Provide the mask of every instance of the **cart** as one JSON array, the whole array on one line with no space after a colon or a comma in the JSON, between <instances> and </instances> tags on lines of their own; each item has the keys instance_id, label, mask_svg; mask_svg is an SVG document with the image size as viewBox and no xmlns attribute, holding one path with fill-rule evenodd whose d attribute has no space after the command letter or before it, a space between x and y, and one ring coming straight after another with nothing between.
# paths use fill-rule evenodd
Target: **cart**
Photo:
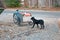
<instances>
[{"instance_id":1,"label":"cart","mask_svg":"<svg viewBox=\"0 0 60 40\"><path fill-rule=\"evenodd\" d=\"M23 23L25 22L22 20L26 20L22 18L27 17L31 17L32 16L30 12L20 12L22 13L17 13L19 14L15 13L13 15L13 22L18 25L20 26L22 22ZM27 20L29 25L32 24L30 23L32 22Z\"/></svg>"}]
</instances>

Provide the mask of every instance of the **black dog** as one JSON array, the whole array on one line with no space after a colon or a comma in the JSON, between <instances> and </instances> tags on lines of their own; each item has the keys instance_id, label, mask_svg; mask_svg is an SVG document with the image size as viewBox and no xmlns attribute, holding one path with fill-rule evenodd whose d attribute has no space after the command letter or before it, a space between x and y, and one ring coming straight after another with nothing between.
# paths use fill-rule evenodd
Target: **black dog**
<instances>
[{"instance_id":1,"label":"black dog","mask_svg":"<svg viewBox=\"0 0 60 40\"><path fill-rule=\"evenodd\" d=\"M33 17L31 19L33 22L33 27L32 27L33 29L36 23L38 28L39 27L38 24L42 25L41 26L41 29L44 29L44 21L42 20L38 20Z\"/></svg>"}]
</instances>

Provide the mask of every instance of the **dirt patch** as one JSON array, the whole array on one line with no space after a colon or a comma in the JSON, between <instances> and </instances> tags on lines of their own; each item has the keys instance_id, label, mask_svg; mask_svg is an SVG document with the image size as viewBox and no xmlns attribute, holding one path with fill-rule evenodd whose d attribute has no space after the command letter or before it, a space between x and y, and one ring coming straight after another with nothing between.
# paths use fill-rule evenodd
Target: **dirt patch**
<instances>
[{"instance_id":1,"label":"dirt patch","mask_svg":"<svg viewBox=\"0 0 60 40\"><path fill-rule=\"evenodd\" d=\"M11 26L15 24L8 22L0 22L0 27L2 25L7 26Z\"/></svg>"},{"instance_id":2,"label":"dirt patch","mask_svg":"<svg viewBox=\"0 0 60 40\"><path fill-rule=\"evenodd\" d=\"M59 29L60 27L60 18L57 23L58 23Z\"/></svg>"}]
</instances>

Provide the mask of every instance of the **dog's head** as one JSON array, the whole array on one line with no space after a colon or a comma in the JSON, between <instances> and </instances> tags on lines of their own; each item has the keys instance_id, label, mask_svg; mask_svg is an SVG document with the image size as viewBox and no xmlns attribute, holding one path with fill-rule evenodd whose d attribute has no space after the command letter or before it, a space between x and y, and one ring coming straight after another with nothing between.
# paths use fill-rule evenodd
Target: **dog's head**
<instances>
[{"instance_id":1,"label":"dog's head","mask_svg":"<svg viewBox=\"0 0 60 40\"><path fill-rule=\"evenodd\" d=\"M36 18L32 17L31 16L31 20L34 20Z\"/></svg>"}]
</instances>

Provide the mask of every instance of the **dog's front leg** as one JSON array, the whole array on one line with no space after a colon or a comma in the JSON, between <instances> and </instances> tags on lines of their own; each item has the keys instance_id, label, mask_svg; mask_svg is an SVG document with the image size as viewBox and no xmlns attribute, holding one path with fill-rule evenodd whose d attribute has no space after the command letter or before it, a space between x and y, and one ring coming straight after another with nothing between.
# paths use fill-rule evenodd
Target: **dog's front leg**
<instances>
[{"instance_id":1,"label":"dog's front leg","mask_svg":"<svg viewBox=\"0 0 60 40\"><path fill-rule=\"evenodd\" d=\"M38 24L37 23L37 28L39 28Z\"/></svg>"},{"instance_id":2,"label":"dog's front leg","mask_svg":"<svg viewBox=\"0 0 60 40\"><path fill-rule=\"evenodd\" d=\"M45 26L43 24L43 30Z\"/></svg>"},{"instance_id":3,"label":"dog's front leg","mask_svg":"<svg viewBox=\"0 0 60 40\"><path fill-rule=\"evenodd\" d=\"M32 29L33 27L34 29L35 24L34 22Z\"/></svg>"}]
</instances>

